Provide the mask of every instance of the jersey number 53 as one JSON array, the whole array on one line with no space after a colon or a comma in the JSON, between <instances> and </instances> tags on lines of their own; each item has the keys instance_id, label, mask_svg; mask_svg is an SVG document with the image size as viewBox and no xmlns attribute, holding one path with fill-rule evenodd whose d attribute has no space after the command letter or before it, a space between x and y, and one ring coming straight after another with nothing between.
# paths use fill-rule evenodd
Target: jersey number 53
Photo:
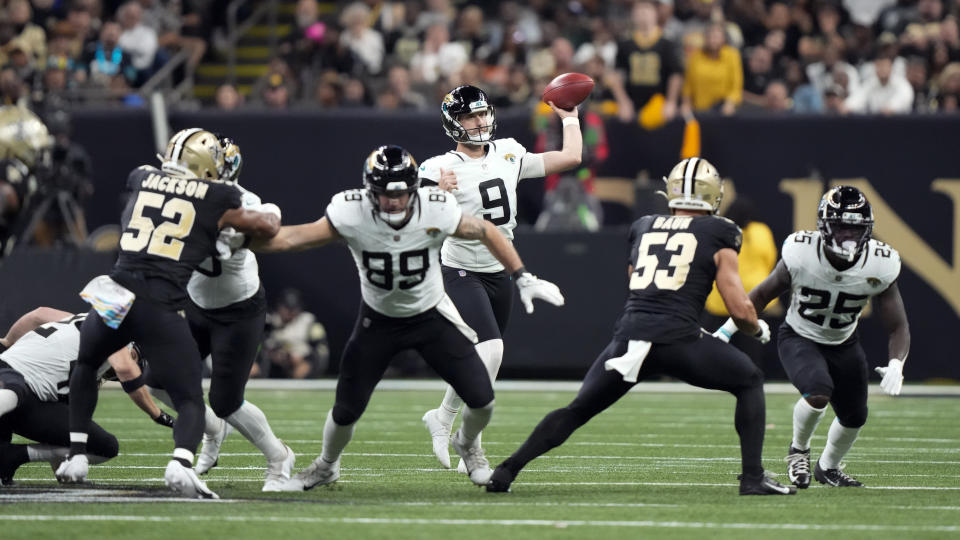
<instances>
[{"instance_id":1,"label":"jersey number 53","mask_svg":"<svg viewBox=\"0 0 960 540\"><path fill-rule=\"evenodd\" d=\"M629 286L631 290L645 289L653 283L658 289L667 290L677 290L685 284L698 244L696 236L688 232L671 233L665 232L653 232L644 234L641 238L636 262ZM655 254L650 253L651 248L656 246L663 246L665 251L673 254L663 260Z\"/></svg>"}]
</instances>

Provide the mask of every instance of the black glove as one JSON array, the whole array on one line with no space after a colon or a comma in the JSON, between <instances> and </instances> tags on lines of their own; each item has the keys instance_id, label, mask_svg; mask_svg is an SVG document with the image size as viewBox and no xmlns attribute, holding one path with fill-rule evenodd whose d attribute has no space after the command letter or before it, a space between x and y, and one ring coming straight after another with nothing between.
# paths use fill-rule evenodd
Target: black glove
<instances>
[{"instance_id":1,"label":"black glove","mask_svg":"<svg viewBox=\"0 0 960 540\"><path fill-rule=\"evenodd\" d=\"M175 418L163 411L161 411L160 415L153 419L155 423L166 427L173 428L175 424Z\"/></svg>"}]
</instances>

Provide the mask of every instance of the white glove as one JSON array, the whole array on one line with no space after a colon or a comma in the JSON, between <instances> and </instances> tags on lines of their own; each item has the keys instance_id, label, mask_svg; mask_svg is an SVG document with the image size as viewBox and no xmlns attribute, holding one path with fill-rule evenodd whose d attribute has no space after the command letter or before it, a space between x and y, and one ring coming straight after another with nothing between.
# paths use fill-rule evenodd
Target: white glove
<instances>
[{"instance_id":1,"label":"white glove","mask_svg":"<svg viewBox=\"0 0 960 540\"><path fill-rule=\"evenodd\" d=\"M524 272L516 280L516 284L519 291L520 298L528 314L532 314L534 310L533 299L540 299L556 306L563 306L565 301L562 294L557 286L551 282L540 279L528 272Z\"/></svg>"},{"instance_id":2,"label":"white glove","mask_svg":"<svg viewBox=\"0 0 960 540\"><path fill-rule=\"evenodd\" d=\"M276 204L272 203L265 203L258 206L250 209L263 213L267 213L275 215L282 220L282 214L280 208Z\"/></svg>"},{"instance_id":3,"label":"white glove","mask_svg":"<svg viewBox=\"0 0 960 540\"><path fill-rule=\"evenodd\" d=\"M243 247L246 240L246 235L237 231L231 227L225 227L219 234L216 243L216 248L219 260L228 260L238 250Z\"/></svg>"},{"instance_id":4,"label":"white glove","mask_svg":"<svg viewBox=\"0 0 960 540\"><path fill-rule=\"evenodd\" d=\"M894 396L899 395L902 389L903 379L902 368L903 370L903 361L896 359L891 359L886 367L876 367L875 371L882 376L882 380L880 384L882 390L889 395Z\"/></svg>"},{"instance_id":5,"label":"white glove","mask_svg":"<svg viewBox=\"0 0 960 540\"><path fill-rule=\"evenodd\" d=\"M770 329L767 323L763 319L758 319L758 324L760 331L754 337L762 344L768 344L771 338L771 334Z\"/></svg>"},{"instance_id":6,"label":"white glove","mask_svg":"<svg viewBox=\"0 0 960 540\"><path fill-rule=\"evenodd\" d=\"M62 462L55 472L56 479L62 483L80 483L85 482L88 474L89 466L88 457L84 454L77 454Z\"/></svg>"}]
</instances>

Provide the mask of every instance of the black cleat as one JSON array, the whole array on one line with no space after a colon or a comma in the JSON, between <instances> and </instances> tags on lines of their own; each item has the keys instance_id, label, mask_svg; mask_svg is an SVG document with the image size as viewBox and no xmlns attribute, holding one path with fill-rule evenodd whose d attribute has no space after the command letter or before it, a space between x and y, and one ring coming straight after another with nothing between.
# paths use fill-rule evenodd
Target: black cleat
<instances>
[{"instance_id":1,"label":"black cleat","mask_svg":"<svg viewBox=\"0 0 960 540\"><path fill-rule=\"evenodd\" d=\"M788 477L791 483L800 489L805 489L809 487L811 479L810 466L810 449L803 451L797 449L791 445L785 460L788 464Z\"/></svg>"},{"instance_id":2,"label":"black cleat","mask_svg":"<svg viewBox=\"0 0 960 540\"><path fill-rule=\"evenodd\" d=\"M15 456L11 449L10 445L4 444L0 444L0 486L10 486L14 485L13 477L20 464L20 460Z\"/></svg>"},{"instance_id":3,"label":"black cleat","mask_svg":"<svg viewBox=\"0 0 960 540\"><path fill-rule=\"evenodd\" d=\"M814 476L820 483L836 487L864 487L864 484L851 477L838 468L832 469L822 469L818 460L814 472Z\"/></svg>"},{"instance_id":4,"label":"black cleat","mask_svg":"<svg viewBox=\"0 0 960 540\"><path fill-rule=\"evenodd\" d=\"M512 482L515 478L515 475L508 470L501 464L494 471L486 487L486 492L497 493L501 493L510 492L510 487Z\"/></svg>"},{"instance_id":5,"label":"black cleat","mask_svg":"<svg viewBox=\"0 0 960 540\"><path fill-rule=\"evenodd\" d=\"M739 495L795 495L798 489L794 486L787 486L783 485L769 477L764 473L757 475L752 475L742 474L738 476L740 482Z\"/></svg>"}]
</instances>

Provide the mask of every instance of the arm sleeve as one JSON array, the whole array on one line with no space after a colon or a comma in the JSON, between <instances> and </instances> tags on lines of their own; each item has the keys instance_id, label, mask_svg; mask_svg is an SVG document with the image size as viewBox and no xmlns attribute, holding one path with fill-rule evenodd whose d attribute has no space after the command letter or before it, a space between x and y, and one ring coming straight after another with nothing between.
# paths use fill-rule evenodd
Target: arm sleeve
<instances>
[{"instance_id":1,"label":"arm sleeve","mask_svg":"<svg viewBox=\"0 0 960 540\"><path fill-rule=\"evenodd\" d=\"M521 170L519 176L520 179L531 178L540 178L545 176L545 165L542 154L526 153L521 159Z\"/></svg>"}]
</instances>

